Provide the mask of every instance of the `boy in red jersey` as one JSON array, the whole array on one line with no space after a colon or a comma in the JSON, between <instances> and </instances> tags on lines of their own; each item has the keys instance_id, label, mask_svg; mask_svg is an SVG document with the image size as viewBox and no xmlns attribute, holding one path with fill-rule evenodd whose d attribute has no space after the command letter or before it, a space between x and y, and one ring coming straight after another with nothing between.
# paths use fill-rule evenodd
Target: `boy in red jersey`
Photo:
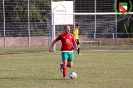
<instances>
[{"instance_id":1,"label":"boy in red jersey","mask_svg":"<svg viewBox=\"0 0 133 88\"><path fill-rule=\"evenodd\" d=\"M60 70L62 70L63 74L63 78L65 81L66 77L66 73L67 67L72 67L73 65L74 57L73 48L73 44L78 51L78 47L76 43L73 35L71 34L70 33L70 26L66 25L64 28L64 33L59 35L52 43L50 47L49 51L52 52L52 49L54 45L57 41L61 40L62 44L61 50L62 54L61 52L62 60L63 63L59 65L61 66Z\"/></svg>"}]
</instances>

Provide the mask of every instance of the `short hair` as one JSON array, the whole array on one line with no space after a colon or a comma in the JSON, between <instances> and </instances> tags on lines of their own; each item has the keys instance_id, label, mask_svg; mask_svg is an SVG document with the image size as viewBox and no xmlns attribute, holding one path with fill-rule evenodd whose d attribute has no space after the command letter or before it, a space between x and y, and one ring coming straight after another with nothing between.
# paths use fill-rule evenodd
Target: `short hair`
<instances>
[{"instance_id":1,"label":"short hair","mask_svg":"<svg viewBox=\"0 0 133 88\"><path fill-rule=\"evenodd\" d=\"M80 26L79 22L77 25L76 23L76 26Z\"/></svg>"},{"instance_id":2,"label":"short hair","mask_svg":"<svg viewBox=\"0 0 133 88\"><path fill-rule=\"evenodd\" d=\"M64 28L65 29L68 25L65 25Z\"/></svg>"}]
</instances>

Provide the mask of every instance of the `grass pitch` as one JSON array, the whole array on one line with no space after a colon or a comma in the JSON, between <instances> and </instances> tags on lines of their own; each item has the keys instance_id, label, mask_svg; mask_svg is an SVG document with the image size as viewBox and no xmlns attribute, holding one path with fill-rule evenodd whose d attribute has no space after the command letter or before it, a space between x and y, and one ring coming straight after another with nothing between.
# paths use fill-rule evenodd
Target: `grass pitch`
<instances>
[{"instance_id":1,"label":"grass pitch","mask_svg":"<svg viewBox=\"0 0 133 88\"><path fill-rule=\"evenodd\" d=\"M103 46L99 47L92 46L90 47L82 47L81 51L83 55L77 55L76 51L75 53L75 58L74 65L72 68L68 68L67 71L67 80L62 80L62 74L59 69L59 65L61 61L60 51L54 52L51 53L47 51L49 49L47 48L42 47L22 48L1 48L0 53L0 88L132 88L133 86L133 53L132 48L128 48L127 46L123 46L123 48L114 48L112 45L110 49L109 46L107 50L107 46ZM75 71L78 75L76 79L71 79L69 78L69 74L71 71Z\"/></svg>"}]
</instances>

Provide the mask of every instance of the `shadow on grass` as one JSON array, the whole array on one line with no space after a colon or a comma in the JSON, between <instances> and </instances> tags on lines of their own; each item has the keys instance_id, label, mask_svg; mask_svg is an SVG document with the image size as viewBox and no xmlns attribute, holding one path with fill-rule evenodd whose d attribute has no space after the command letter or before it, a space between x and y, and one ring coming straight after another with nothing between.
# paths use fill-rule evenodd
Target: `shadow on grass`
<instances>
[{"instance_id":1,"label":"shadow on grass","mask_svg":"<svg viewBox=\"0 0 133 88\"><path fill-rule=\"evenodd\" d=\"M26 77L0 77L1 80L30 80L28 79L37 80L56 80L54 81L59 80L64 80L61 78L44 78L40 77L42 78L37 77L39 78L30 77L24 78ZM66 80L72 80L74 79L69 79L69 78Z\"/></svg>"}]
</instances>

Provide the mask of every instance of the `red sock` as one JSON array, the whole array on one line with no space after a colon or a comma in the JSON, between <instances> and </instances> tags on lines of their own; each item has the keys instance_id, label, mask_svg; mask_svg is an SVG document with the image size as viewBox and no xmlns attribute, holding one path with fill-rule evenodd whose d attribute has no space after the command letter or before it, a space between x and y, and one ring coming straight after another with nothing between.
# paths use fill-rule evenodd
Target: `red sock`
<instances>
[{"instance_id":1,"label":"red sock","mask_svg":"<svg viewBox=\"0 0 133 88\"><path fill-rule=\"evenodd\" d=\"M63 77L66 77L66 67L63 66Z\"/></svg>"}]
</instances>

